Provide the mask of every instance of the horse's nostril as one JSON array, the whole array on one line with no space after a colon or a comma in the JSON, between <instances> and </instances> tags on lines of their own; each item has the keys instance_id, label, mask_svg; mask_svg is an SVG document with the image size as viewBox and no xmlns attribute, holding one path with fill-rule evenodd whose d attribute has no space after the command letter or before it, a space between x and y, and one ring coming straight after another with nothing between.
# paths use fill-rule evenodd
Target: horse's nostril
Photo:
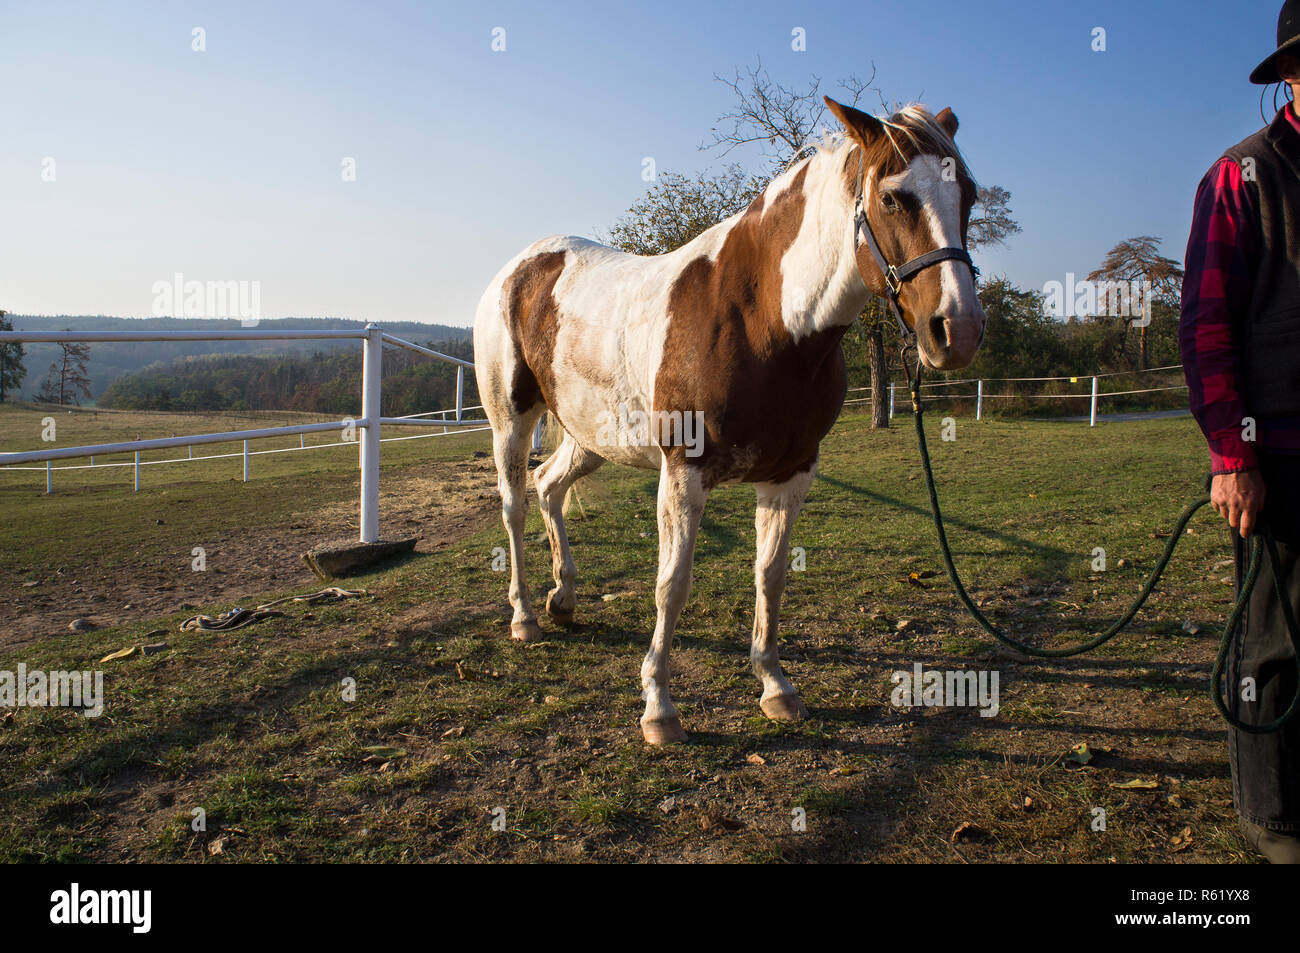
<instances>
[{"instance_id":1,"label":"horse's nostril","mask_svg":"<svg viewBox=\"0 0 1300 953\"><path fill-rule=\"evenodd\" d=\"M949 344L946 319L941 315L935 315L930 318L929 323L930 332L933 343L938 347L943 348L947 348Z\"/></svg>"}]
</instances>

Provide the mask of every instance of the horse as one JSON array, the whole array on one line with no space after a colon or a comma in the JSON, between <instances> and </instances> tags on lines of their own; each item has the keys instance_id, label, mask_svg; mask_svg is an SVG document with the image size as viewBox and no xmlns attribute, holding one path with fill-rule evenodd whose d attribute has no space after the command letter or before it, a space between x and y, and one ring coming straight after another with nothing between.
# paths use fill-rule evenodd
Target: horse
<instances>
[{"instance_id":1,"label":"horse","mask_svg":"<svg viewBox=\"0 0 1300 953\"><path fill-rule=\"evenodd\" d=\"M820 442L837 419L848 389L841 337L873 295L889 299L903 334L915 340L920 359L936 370L969 365L981 343L985 322L965 241L976 185L954 141L958 123L950 108L935 115L915 104L878 118L826 97L827 107L843 127L770 182L748 207L666 254L639 257L580 237L547 237L527 247L498 271L478 304L474 328L475 367L481 400L491 427L503 521L509 538L511 638L525 642L543 638L525 577L524 536L530 434L548 409L563 430L559 445L533 473L551 551L554 585L545 610L557 625L573 623L576 572L562 510L568 488L607 461L658 471L656 625L640 672L645 708L639 727L651 746L687 739L669 690L668 661L676 625L689 593L697 531L709 492L723 484L752 483L756 493L756 602L750 656L762 689L759 708L771 720L807 718L807 709L779 664L778 621L793 526L815 475Z\"/></svg>"}]
</instances>

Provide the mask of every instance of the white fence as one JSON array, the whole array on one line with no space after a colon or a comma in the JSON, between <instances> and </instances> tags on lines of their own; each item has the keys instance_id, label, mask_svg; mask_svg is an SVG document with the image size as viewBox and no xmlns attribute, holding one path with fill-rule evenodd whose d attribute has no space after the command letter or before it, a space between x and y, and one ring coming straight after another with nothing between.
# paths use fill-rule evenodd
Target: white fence
<instances>
[{"instance_id":1,"label":"white fence","mask_svg":"<svg viewBox=\"0 0 1300 953\"><path fill-rule=\"evenodd\" d=\"M238 456L244 457L244 481L249 479L251 455L310 450L353 443L348 441L306 446L302 434L357 431L360 448L360 541L373 542L379 539L378 491L381 432L382 425L452 428L460 428L461 432L484 429L488 422L484 418L466 419L463 412L482 408L478 405L464 407L464 369L474 364L385 333L378 325L370 324L363 329L303 331L227 330L136 332L0 332L0 342L54 343L109 341L310 340L356 339L362 342L362 417L328 422L72 447L53 447L40 450L0 454L0 466L44 462L49 491L53 460L90 457L91 464L67 469L113 466L134 466L135 489L139 490L141 466ZM382 417L380 408L382 385L382 348L386 343L457 365L456 403L453 419L451 409L401 417ZM249 452L249 440L300 434L300 447ZM192 446L242 440L243 454L221 454L194 458ZM140 461L140 451L190 446L190 456L162 461ZM94 464L93 456L134 452L134 463ZM388 440L416 439L397 437Z\"/></svg>"},{"instance_id":2,"label":"white fence","mask_svg":"<svg viewBox=\"0 0 1300 953\"><path fill-rule=\"evenodd\" d=\"M976 391L968 393L945 393L928 396L922 395L922 400L974 399L976 403L976 420L982 419L984 400L989 399L1028 400L1088 399L1090 426L1095 426L1099 401L1114 397L1174 391L1187 389L1187 385L1133 389L1114 391L1099 391L1099 383L1101 379L1180 370L1181 364L1135 371L1114 372L1080 376L945 380L921 384L922 391L976 384ZM1090 382L1090 390L1081 393L1025 394L986 393L985 384L1004 384L1038 382L1064 382L1074 383ZM889 386L889 415L892 420L895 412L896 384L892 382ZM846 399L845 403L857 403L871 401L871 396ZM850 392L864 392L870 395L872 387L850 388Z\"/></svg>"}]
</instances>

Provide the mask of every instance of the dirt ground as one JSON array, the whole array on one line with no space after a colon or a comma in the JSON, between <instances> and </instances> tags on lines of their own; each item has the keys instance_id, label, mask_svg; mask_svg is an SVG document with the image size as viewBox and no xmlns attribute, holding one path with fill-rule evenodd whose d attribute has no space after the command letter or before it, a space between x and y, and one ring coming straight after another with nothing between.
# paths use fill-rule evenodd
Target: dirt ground
<instances>
[{"instance_id":1,"label":"dirt ground","mask_svg":"<svg viewBox=\"0 0 1300 953\"><path fill-rule=\"evenodd\" d=\"M67 628L74 619L87 618L100 628L182 611L223 611L236 605L248 607L264 594L307 587L319 582L300 557L312 546L326 540L355 538L358 516L355 498L259 525L255 533L233 524L214 535L204 535L205 556L213 571L177 572L176 559L160 556L159 551L188 553L195 536L182 521L158 520L147 552L137 551L132 558L105 565L99 552L69 551L54 570L23 573L11 598L0 600L0 648L18 647ZM482 527L491 514L500 512L491 459L477 458L466 462L433 464L384 479L381 497L382 533L387 536L419 536L415 552L435 552Z\"/></svg>"}]
</instances>

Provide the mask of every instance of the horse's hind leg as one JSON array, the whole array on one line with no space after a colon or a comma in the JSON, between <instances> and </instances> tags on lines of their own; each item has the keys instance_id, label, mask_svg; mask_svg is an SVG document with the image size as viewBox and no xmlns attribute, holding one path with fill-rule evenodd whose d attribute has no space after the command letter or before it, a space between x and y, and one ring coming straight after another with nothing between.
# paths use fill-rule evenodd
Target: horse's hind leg
<instances>
[{"instance_id":1,"label":"horse's hind leg","mask_svg":"<svg viewBox=\"0 0 1300 953\"><path fill-rule=\"evenodd\" d=\"M526 412L511 414L504 419L493 421L494 456L498 473L498 487L502 500L503 521L509 537L511 574L509 597L513 610L511 626L512 638L522 641L541 640L542 634L531 605L524 564L524 530L528 504L526 480L528 455L533 427L546 407L540 401Z\"/></svg>"},{"instance_id":2,"label":"horse's hind leg","mask_svg":"<svg viewBox=\"0 0 1300 953\"><path fill-rule=\"evenodd\" d=\"M757 539L755 568L756 602L751 658L753 669L764 687L759 706L767 717L776 720L798 720L807 716L807 711L796 690L786 677L779 663L778 621L781 597L786 584L787 566L792 527L802 507L815 470L815 465L806 472L798 474L784 483L756 483L757 501L755 522Z\"/></svg>"},{"instance_id":3,"label":"horse's hind leg","mask_svg":"<svg viewBox=\"0 0 1300 953\"><path fill-rule=\"evenodd\" d=\"M565 495L576 480L594 471L604 462L604 458L583 448L566 432L560 445L533 474L551 547L553 576L556 586L547 596L546 611L557 623L571 624L576 604L575 582L576 567L570 550L563 510Z\"/></svg>"}]
</instances>

